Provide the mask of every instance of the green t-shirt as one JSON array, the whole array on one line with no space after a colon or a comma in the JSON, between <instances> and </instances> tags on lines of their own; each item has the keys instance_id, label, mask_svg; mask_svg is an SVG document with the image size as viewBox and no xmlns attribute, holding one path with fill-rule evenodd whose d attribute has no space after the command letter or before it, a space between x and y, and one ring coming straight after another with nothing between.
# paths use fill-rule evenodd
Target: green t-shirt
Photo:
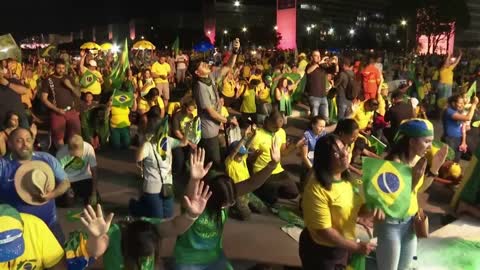
<instances>
[{"instance_id":1,"label":"green t-shirt","mask_svg":"<svg viewBox=\"0 0 480 270\"><path fill-rule=\"evenodd\" d=\"M124 259L121 248L122 228L117 224L112 224L108 232L109 240L109 244L108 248L104 254L103 259L103 269L108 270L125 270ZM154 270L155 264L152 259L142 261L142 265L141 270ZM142 220L149 222L153 224L157 224L161 222L161 219L149 218L142 218Z\"/></svg>"},{"instance_id":2,"label":"green t-shirt","mask_svg":"<svg viewBox=\"0 0 480 270\"><path fill-rule=\"evenodd\" d=\"M222 218L221 227L219 228L215 220L206 211L202 213L192 226L183 234L177 237L174 253L176 263L181 264L206 264L214 262L220 258L223 253L222 241L223 239L223 228L228 215L225 208L222 212Z\"/></svg>"}]
</instances>

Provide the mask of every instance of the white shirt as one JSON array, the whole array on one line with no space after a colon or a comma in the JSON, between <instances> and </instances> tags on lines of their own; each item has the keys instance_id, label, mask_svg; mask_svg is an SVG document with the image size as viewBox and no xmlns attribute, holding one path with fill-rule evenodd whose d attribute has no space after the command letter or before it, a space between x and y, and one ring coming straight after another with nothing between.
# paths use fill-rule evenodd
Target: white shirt
<instances>
[{"instance_id":1,"label":"white shirt","mask_svg":"<svg viewBox=\"0 0 480 270\"><path fill-rule=\"evenodd\" d=\"M156 149L157 146L152 144L151 142L145 142L143 149L143 174L144 178L143 187L143 191L150 194L155 194L160 193L162 186L162 177L163 179L163 183L169 184L173 184L172 173L171 174L172 162L172 149L179 146L179 142L176 138L168 137L167 149L166 154L165 161L161 156Z\"/></svg>"},{"instance_id":2,"label":"white shirt","mask_svg":"<svg viewBox=\"0 0 480 270\"><path fill-rule=\"evenodd\" d=\"M56 157L60 162L68 176L69 182L75 182L92 178L91 168L97 167L97 163L95 153L93 146L86 142L84 142L83 150L83 154L81 158L71 156L68 149L68 145L63 145L57 153Z\"/></svg>"}]
</instances>

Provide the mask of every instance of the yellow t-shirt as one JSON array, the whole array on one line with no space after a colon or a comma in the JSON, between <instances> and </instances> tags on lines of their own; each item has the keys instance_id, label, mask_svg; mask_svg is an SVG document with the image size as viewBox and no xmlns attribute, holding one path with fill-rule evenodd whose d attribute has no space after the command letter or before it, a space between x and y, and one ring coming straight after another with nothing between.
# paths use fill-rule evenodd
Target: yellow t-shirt
<instances>
[{"instance_id":1,"label":"yellow t-shirt","mask_svg":"<svg viewBox=\"0 0 480 270\"><path fill-rule=\"evenodd\" d=\"M155 103L149 103L146 99L142 98L141 98L138 104L138 110L145 112L148 112L154 104ZM164 105L163 100L159 97L157 97L157 102L160 109L164 109Z\"/></svg>"},{"instance_id":2,"label":"yellow t-shirt","mask_svg":"<svg viewBox=\"0 0 480 270\"><path fill-rule=\"evenodd\" d=\"M250 82L253 80L257 80L262 81L262 75L258 75L252 74L249 79L249 83Z\"/></svg>"},{"instance_id":3,"label":"yellow t-shirt","mask_svg":"<svg viewBox=\"0 0 480 270\"><path fill-rule=\"evenodd\" d=\"M165 62L166 63L160 64L159 62L155 62L151 67L151 72L156 74L159 75L167 76L171 71L171 68L169 64ZM168 83L168 78L164 79L159 78L155 78L154 80L156 84L163 83Z\"/></svg>"},{"instance_id":4,"label":"yellow t-shirt","mask_svg":"<svg viewBox=\"0 0 480 270\"><path fill-rule=\"evenodd\" d=\"M37 82L39 78L39 77L35 72L32 77L25 80L25 86L32 90L36 90L38 85Z\"/></svg>"},{"instance_id":5,"label":"yellow t-shirt","mask_svg":"<svg viewBox=\"0 0 480 270\"><path fill-rule=\"evenodd\" d=\"M368 125L373 119L374 112L373 111L369 112L366 112L365 109L365 102L361 102L361 103L355 111L352 118L356 121L359 126L359 129L362 130L366 129Z\"/></svg>"},{"instance_id":6,"label":"yellow t-shirt","mask_svg":"<svg viewBox=\"0 0 480 270\"><path fill-rule=\"evenodd\" d=\"M99 80L103 78L102 74L99 71L95 70L88 70L97 78L93 84L86 88L82 88L80 92L85 93L89 92L94 95L100 95L101 93L101 84Z\"/></svg>"},{"instance_id":7,"label":"yellow t-shirt","mask_svg":"<svg viewBox=\"0 0 480 270\"><path fill-rule=\"evenodd\" d=\"M266 87L264 83L261 83L257 88L257 94L260 100L261 101L265 103L271 103L270 92L270 88Z\"/></svg>"},{"instance_id":8,"label":"yellow t-shirt","mask_svg":"<svg viewBox=\"0 0 480 270\"><path fill-rule=\"evenodd\" d=\"M235 81L233 80L226 79L223 84L222 92L223 96L231 98L235 96Z\"/></svg>"},{"instance_id":9,"label":"yellow t-shirt","mask_svg":"<svg viewBox=\"0 0 480 270\"><path fill-rule=\"evenodd\" d=\"M126 107L124 108L112 106L111 110L111 114L110 125L113 128L122 128L127 127L131 125L130 120L129 121L130 108Z\"/></svg>"},{"instance_id":10,"label":"yellow t-shirt","mask_svg":"<svg viewBox=\"0 0 480 270\"><path fill-rule=\"evenodd\" d=\"M423 185L424 183L424 177L421 177L421 178L414 189L412 191L410 199L410 204L409 209L407 212L407 216L413 216L417 213L419 208L418 203L418 192Z\"/></svg>"},{"instance_id":11,"label":"yellow t-shirt","mask_svg":"<svg viewBox=\"0 0 480 270\"><path fill-rule=\"evenodd\" d=\"M29 110L32 106L33 95L33 91L32 89L28 89L28 91L24 94L21 95L21 101L24 105L25 103L28 109L29 107Z\"/></svg>"},{"instance_id":12,"label":"yellow t-shirt","mask_svg":"<svg viewBox=\"0 0 480 270\"><path fill-rule=\"evenodd\" d=\"M229 113L227 108L224 106L223 105L220 112L221 116L222 116L226 118L230 117L229 116ZM196 117L196 114L195 115Z\"/></svg>"},{"instance_id":13,"label":"yellow t-shirt","mask_svg":"<svg viewBox=\"0 0 480 270\"><path fill-rule=\"evenodd\" d=\"M332 183L331 190L327 190L318 182L312 173L304 190L303 199L303 210L305 225L313 239L317 244L333 247L336 245L325 239L320 238L315 231L332 228L338 231L344 237L351 240L355 240L355 229L357 216L360 208L364 201L357 189L348 181L340 181Z\"/></svg>"},{"instance_id":14,"label":"yellow t-shirt","mask_svg":"<svg viewBox=\"0 0 480 270\"><path fill-rule=\"evenodd\" d=\"M149 81L148 81L144 83L143 80L139 80L138 85L139 90L140 88L140 92L142 97L146 95L150 90L156 86L152 78L151 82ZM143 89L144 87L145 85L145 89Z\"/></svg>"},{"instance_id":15,"label":"yellow t-shirt","mask_svg":"<svg viewBox=\"0 0 480 270\"><path fill-rule=\"evenodd\" d=\"M248 179L250 178L250 176L246 162L247 158L247 155L243 155L241 161L236 161L234 158L228 157L225 162L226 169L227 175L235 182L233 183L238 183Z\"/></svg>"},{"instance_id":16,"label":"yellow t-shirt","mask_svg":"<svg viewBox=\"0 0 480 270\"><path fill-rule=\"evenodd\" d=\"M243 113L256 113L256 105L255 101L256 95L255 89L248 89L244 92L240 111Z\"/></svg>"},{"instance_id":17,"label":"yellow t-shirt","mask_svg":"<svg viewBox=\"0 0 480 270\"><path fill-rule=\"evenodd\" d=\"M266 167L271 160L270 152L273 142L274 138L276 138L278 143L280 147L286 143L286 133L284 129L280 128L277 132L273 134L270 132L262 128L259 128L256 133L251 145L251 149L257 150L261 150L262 152L258 157L254 163L253 169L254 173L259 171ZM279 162L272 174L277 174L285 171Z\"/></svg>"},{"instance_id":18,"label":"yellow t-shirt","mask_svg":"<svg viewBox=\"0 0 480 270\"><path fill-rule=\"evenodd\" d=\"M449 65L451 66L444 68L443 66L440 70L439 75L439 82L445 84L452 85L453 83L453 71L454 67L453 65Z\"/></svg>"},{"instance_id":19,"label":"yellow t-shirt","mask_svg":"<svg viewBox=\"0 0 480 270\"><path fill-rule=\"evenodd\" d=\"M60 262L64 256L64 251L50 230L44 222L38 218L32 215L20 213L23 223L23 235L25 247L24 253L19 257L12 261L8 262L0 262L0 269L30 269L41 270L51 268Z\"/></svg>"}]
</instances>

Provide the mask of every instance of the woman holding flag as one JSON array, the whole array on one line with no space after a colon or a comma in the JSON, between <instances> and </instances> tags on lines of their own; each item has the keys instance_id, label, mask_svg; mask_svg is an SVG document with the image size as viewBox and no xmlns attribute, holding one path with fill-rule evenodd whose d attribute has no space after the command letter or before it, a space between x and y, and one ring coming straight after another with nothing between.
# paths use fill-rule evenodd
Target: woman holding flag
<instances>
[{"instance_id":1,"label":"woman holding flag","mask_svg":"<svg viewBox=\"0 0 480 270\"><path fill-rule=\"evenodd\" d=\"M378 238L378 245L376 253L377 263L378 269L387 270L405 270L409 268L413 258L416 254L417 244L417 238L414 229L414 219L423 219L422 215L423 211L419 211L418 195L421 189L423 191L427 189L431 181L424 181L427 162L424 156L431 146L434 136L434 129L432 123L427 120L415 118L414 119L406 120L400 125L391 150L386 157L386 160L404 164L412 168L411 173L411 177L400 177L406 179L411 179L411 184L406 182L407 186L411 186L411 191L406 193L410 198L410 200L406 200L408 207L404 207L406 214L402 213L403 218L393 217L385 212L392 213L394 212L378 208L374 210L375 224L374 231ZM434 157L430 166L430 173L434 175L438 174L438 170L445 160L448 148L443 147ZM405 193L401 191L393 203L394 205L405 201L400 195Z\"/></svg>"}]
</instances>

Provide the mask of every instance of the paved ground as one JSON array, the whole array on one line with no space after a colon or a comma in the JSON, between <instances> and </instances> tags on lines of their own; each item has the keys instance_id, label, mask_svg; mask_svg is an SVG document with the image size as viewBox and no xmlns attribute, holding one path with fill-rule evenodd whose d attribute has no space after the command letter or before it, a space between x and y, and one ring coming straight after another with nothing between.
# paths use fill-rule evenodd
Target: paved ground
<instances>
[{"instance_id":1,"label":"paved ground","mask_svg":"<svg viewBox=\"0 0 480 270\"><path fill-rule=\"evenodd\" d=\"M254 215L249 222L240 222L230 218L225 228L224 239L225 254L233 261L235 269L249 269L255 264L252 262L260 262L286 266L299 266L298 243L279 229L285 223L273 215L267 216ZM105 151L98 153L99 175L99 188L107 212L115 212L118 217L124 216L126 212L126 206L130 198L138 196L139 181L137 177L133 156L134 150L121 152ZM454 191L439 184L434 184L421 200L425 209L429 214L432 231L438 229L448 211L448 202ZM305 118L289 119L286 130L288 135L295 139L300 137L309 122ZM283 165L293 178L298 179L301 160L293 153L283 160ZM59 216L62 224L67 232L79 227L79 222L75 223L68 222L65 217L68 209L59 209ZM169 257L172 253L174 239L168 239L162 243L162 256ZM278 266L273 269L285 269ZM436 129L440 126L436 122ZM478 137L476 133L472 137Z\"/></svg>"}]
</instances>

